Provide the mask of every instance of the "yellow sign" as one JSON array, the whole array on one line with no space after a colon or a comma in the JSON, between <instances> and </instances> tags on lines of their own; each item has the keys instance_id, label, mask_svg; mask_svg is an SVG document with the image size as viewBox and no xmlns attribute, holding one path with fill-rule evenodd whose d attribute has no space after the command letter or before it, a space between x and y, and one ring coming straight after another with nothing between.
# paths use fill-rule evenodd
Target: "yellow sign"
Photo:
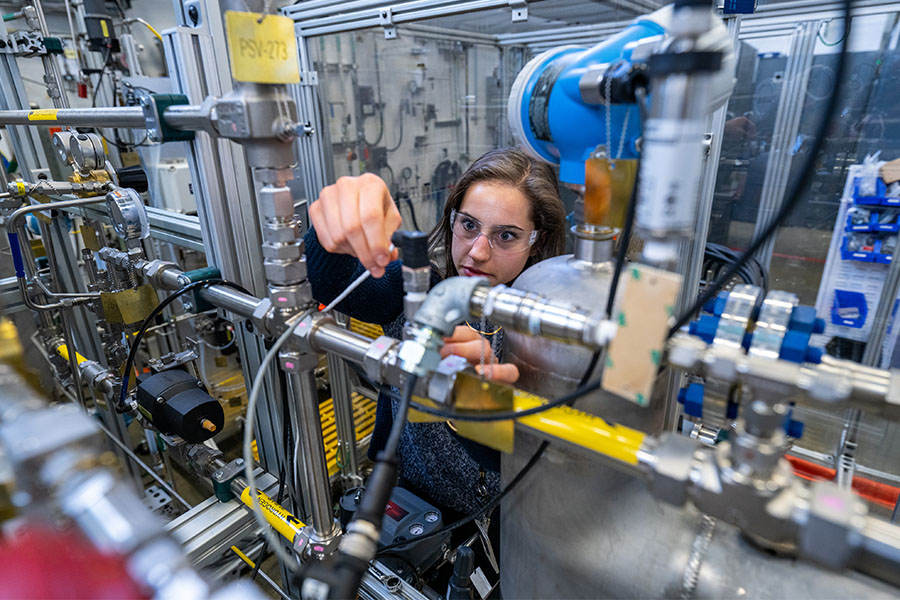
<instances>
[{"instance_id":1,"label":"yellow sign","mask_svg":"<svg viewBox=\"0 0 900 600\"><path fill-rule=\"evenodd\" d=\"M100 19L100 23L102 35L105 39L110 37L110 35L107 23L108 22L104 19Z\"/></svg>"},{"instance_id":2,"label":"yellow sign","mask_svg":"<svg viewBox=\"0 0 900 600\"><path fill-rule=\"evenodd\" d=\"M232 76L237 81L272 84L295 84L300 82L299 61L293 22L289 17L244 12L226 11L225 16L226 32Z\"/></svg>"},{"instance_id":3,"label":"yellow sign","mask_svg":"<svg viewBox=\"0 0 900 600\"><path fill-rule=\"evenodd\" d=\"M278 531L288 541L293 542L294 538L306 525L298 519L292 514L261 491L257 489L257 496L259 504L268 523ZM249 486L242 491L240 499L243 503L249 507L253 508L253 501Z\"/></svg>"},{"instance_id":4,"label":"yellow sign","mask_svg":"<svg viewBox=\"0 0 900 600\"><path fill-rule=\"evenodd\" d=\"M28 116L28 121L56 121L58 110L56 109L38 109L29 111Z\"/></svg>"}]
</instances>

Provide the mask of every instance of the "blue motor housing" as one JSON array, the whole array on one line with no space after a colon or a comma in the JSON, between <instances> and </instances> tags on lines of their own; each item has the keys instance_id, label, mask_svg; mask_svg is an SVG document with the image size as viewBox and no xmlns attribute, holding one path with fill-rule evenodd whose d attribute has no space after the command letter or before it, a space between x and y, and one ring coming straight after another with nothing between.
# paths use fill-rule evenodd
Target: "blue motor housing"
<instances>
[{"instance_id":1,"label":"blue motor housing","mask_svg":"<svg viewBox=\"0 0 900 600\"><path fill-rule=\"evenodd\" d=\"M518 75L510 94L508 112L510 124L520 143L535 157L560 166L560 181L573 184L583 184L585 180L584 163L599 144L608 144L613 158L637 159L635 143L640 131L640 118L638 108L632 104L613 105L610 111L610 134L612 139L607 143L606 107L584 103L579 88L579 80L589 67L630 59L634 43L645 38L664 35L664 28L649 16L638 19L621 32L588 49L574 46L564 46L549 50L533 58ZM617 155L623 129L625 137L621 156Z\"/></svg>"}]
</instances>

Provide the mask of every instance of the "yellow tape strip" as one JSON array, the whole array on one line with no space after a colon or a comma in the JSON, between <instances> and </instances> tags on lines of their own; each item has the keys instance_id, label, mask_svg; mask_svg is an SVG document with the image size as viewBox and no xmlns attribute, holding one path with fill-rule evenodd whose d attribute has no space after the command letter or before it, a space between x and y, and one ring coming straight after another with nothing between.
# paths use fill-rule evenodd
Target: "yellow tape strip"
<instances>
[{"instance_id":1,"label":"yellow tape strip","mask_svg":"<svg viewBox=\"0 0 900 600\"><path fill-rule=\"evenodd\" d=\"M56 109L38 109L29 111L27 119L30 121L56 121L58 110Z\"/></svg>"},{"instance_id":2,"label":"yellow tape strip","mask_svg":"<svg viewBox=\"0 0 900 600\"><path fill-rule=\"evenodd\" d=\"M57 353L64 359L68 361L69 359L69 354L67 346L68 345L62 344L56 348ZM76 352L75 357L76 361L78 365L80 365L88 360L83 356Z\"/></svg>"},{"instance_id":3,"label":"yellow tape strip","mask_svg":"<svg viewBox=\"0 0 900 600\"><path fill-rule=\"evenodd\" d=\"M258 500L267 521L271 525L288 541L293 542L295 535L301 531L305 524L298 519L283 507L261 491L258 491ZM249 507L254 508L249 486L243 490L241 497L241 501Z\"/></svg>"},{"instance_id":4,"label":"yellow tape strip","mask_svg":"<svg viewBox=\"0 0 900 600\"><path fill-rule=\"evenodd\" d=\"M236 554L248 565L249 565L251 569L255 568L255 563L240 550L235 546L233 545L229 548Z\"/></svg>"},{"instance_id":5,"label":"yellow tape strip","mask_svg":"<svg viewBox=\"0 0 900 600\"><path fill-rule=\"evenodd\" d=\"M645 437L645 433L619 425L610 425L601 418L566 406L552 409L530 416L517 419L521 424L533 429L620 461L633 465L638 465L638 453ZM515 410L519 411L538 406L544 403L543 399L535 396L517 393L515 400Z\"/></svg>"}]
</instances>

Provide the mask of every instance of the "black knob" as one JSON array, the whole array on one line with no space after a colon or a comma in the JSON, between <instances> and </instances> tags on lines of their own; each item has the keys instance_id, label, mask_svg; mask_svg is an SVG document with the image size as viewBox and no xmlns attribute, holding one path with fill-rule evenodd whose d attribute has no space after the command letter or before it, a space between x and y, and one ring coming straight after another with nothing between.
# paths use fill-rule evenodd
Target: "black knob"
<instances>
[{"instance_id":1,"label":"black knob","mask_svg":"<svg viewBox=\"0 0 900 600\"><path fill-rule=\"evenodd\" d=\"M121 187L131 188L140 193L148 191L148 180L147 175L141 165L132 165L134 166L124 167L115 171Z\"/></svg>"},{"instance_id":2,"label":"black knob","mask_svg":"<svg viewBox=\"0 0 900 600\"><path fill-rule=\"evenodd\" d=\"M448 600L470 600L472 597L472 591L470 585L470 577L474 570L474 551L467 546L462 546L457 550L453 573L449 583L447 596Z\"/></svg>"}]
</instances>

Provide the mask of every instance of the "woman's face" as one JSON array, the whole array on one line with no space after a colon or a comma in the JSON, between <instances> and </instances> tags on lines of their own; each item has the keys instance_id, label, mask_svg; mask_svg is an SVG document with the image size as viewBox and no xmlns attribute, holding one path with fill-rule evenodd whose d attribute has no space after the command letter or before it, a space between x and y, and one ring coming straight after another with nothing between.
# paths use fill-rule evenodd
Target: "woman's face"
<instances>
[{"instance_id":1,"label":"woman's face","mask_svg":"<svg viewBox=\"0 0 900 600\"><path fill-rule=\"evenodd\" d=\"M480 276L488 278L492 285L509 283L521 273L530 255L531 245L519 251L509 252L496 247L492 248L487 235L488 231L501 227L498 232L506 238L518 236L525 240L534 229L529 202L522 192L515 188L504 184L489 182L478 182L469 187L463 199L456 218L458 223L462 220L472 230L476 221L480 223L485 235L479 235L473 240L467 240L454 233L451 248L452 259L459 274L465 276Z\"/></svg>"}]
</instances>

